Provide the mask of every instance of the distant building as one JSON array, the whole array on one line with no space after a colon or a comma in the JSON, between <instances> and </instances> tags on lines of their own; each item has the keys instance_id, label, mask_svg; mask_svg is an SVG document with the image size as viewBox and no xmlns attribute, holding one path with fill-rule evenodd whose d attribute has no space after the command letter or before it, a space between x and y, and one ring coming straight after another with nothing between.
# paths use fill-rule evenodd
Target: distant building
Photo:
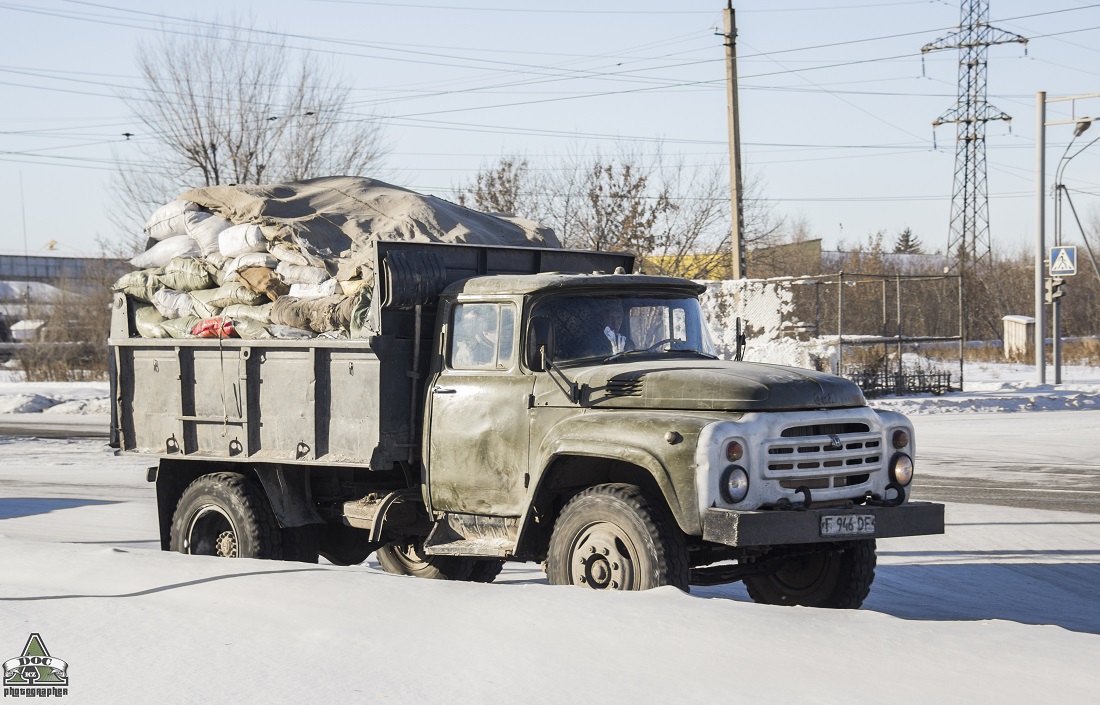
<instances>
[{"instance_id":1,"label":"distant building","mask_svg":"<svg viewBox=\"0 0 1100 705\"><path fill-rule=\"evenodd\" d=\"M59 253L38 251L30 254L0 253L0 281L11 282L39 282L63 288L94 286L106 279L119 276L130 269L125 260L101 257L79 256Z\"/></svg>"},{"instance_id":2,"label":"distant building","mask_svg":"<svg viewBox=\"0 0 1100 705\"><path fill-rule=\"evenodd\" d=\"M48 317L53 305L63 300L67 292L81 297L106 298L105 291L109 284L131 268L123 259L78 256L49 252L37 252L33 254L0 253L0 342L30 338L42 325L42 320Z\"/></svg>"},{"instance_id":3,"label":"distant building","mask_svg":"<svg viewBox=\"0 0 1100 705\"><path fill-rule=\"evenodd\" d=\"M751 278L793 277L835 273L842 271L854 273L899 274L942 274L952 261L945 255L916 253L908 254L885 252L874 254L864 251L850 252L823 250L821 238L753 250L749 252L747 265Z\"/></svg>"}]
</instances>

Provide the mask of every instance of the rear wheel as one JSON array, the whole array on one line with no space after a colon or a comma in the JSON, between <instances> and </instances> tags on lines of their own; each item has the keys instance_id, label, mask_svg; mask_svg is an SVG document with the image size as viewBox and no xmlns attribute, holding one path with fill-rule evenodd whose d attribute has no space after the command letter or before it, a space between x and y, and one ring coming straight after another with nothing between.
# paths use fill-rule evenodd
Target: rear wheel
<instances>
[{"instance_id":1,"label":"rear wheel","mask_svg":"<svg viewBox=\"0 0 1100 705\"><path fill-rule=\"evenodd\" d=\"M670 584L688 591L689 571L685 540L675 525L635 485L607 484L586 489L571 499L562 511L554 527L548 552L547 574L550 584L585 586L592 589L643 590Z\"/></svg>"},{"instance_id":2,"label":"rear wheel","mask_svg":"<svg viewBox=\"0 0 1100 705\"><path fill-rule=\"evenodd\" d=\"M279 559L283 557L280 531L276 519L260 489L245 476L235 473L216 473L199 477L185 489L176 507L170 531L170 546L172 550L193 555Z\"/></svg>"},{"instance_id":3,"label":"rear wheel","mask_svg":"<svg viewBox=\"0 0 1100 705\"><path fill-rule=\"evenodd\" d=\"M873 581L876 562L876 545L873 539L860 541L792 556L781 560L777 571L770 575L746 577L744 583L751 598L758 603L781 605L792 605L844 609L859 609L868 594Z\"/></svg>"},{"instance_id":4,"label":"rear wheel","mask_svg":"<svg viewBox=\"0 0 1100 705\"><path fill-rule=\"evenodd\" d=\"M452 556L430 556L423 552L423 540L393 542L385 545L377 550L376 555L383 570L389 573L401 575L410 575L421 578L451 580L469 580L475 561L468 558Z\"/></svg>"}]
</instances>

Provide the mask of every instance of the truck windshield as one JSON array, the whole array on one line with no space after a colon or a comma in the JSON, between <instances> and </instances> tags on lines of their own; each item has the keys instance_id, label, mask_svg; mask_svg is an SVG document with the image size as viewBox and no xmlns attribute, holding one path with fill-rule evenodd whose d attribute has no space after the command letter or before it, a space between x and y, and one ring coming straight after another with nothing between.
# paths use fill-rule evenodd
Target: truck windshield
<instances>
[{"instance_id":1,"label":"truck windshield","mask_svg":"<svg viewBox=\"0 0 1100 705\"><path fill-rule=\"evenodd\" d=\"M695 353L715 358L715 350L697 300L689 296L654 296L634 297L586 295L559 297L540 302L533 310L533 316L544 316L552 322L555 333L554 359L562 362L589 358L610 358L647 352L658 353Z\"/></svg>"}]
</instances>

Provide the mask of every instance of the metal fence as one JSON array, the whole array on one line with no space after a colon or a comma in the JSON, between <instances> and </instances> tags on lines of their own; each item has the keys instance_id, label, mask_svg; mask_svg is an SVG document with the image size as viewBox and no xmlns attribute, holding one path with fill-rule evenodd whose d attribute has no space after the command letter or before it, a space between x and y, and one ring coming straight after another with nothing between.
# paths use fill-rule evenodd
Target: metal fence
<instances>
[{"instance_id":1,"label":"metal fence","mask_svg":"<svg viewBox=\"0 0 1100 705\"><path fill-rule=\"evenodd\" d=\"M823 275L745 280L733 296L745 299L765 293L785 306L780 336L822 346L833 346L828 362L817 356L818 364L828 364L830 369L857 382L868 395L923 393L942 393L963 388L963 354L966 341L963 276L957 275L874 274L839 272ZM753 325L753 301L740 301L735 310Z\"/></svg>"}]
</instances>

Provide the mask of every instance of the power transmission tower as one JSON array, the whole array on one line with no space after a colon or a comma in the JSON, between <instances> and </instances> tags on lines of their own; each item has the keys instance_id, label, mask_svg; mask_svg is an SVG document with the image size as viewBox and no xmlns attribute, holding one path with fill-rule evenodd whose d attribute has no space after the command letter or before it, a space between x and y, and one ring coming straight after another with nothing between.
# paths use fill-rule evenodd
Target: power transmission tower
<instances>
[{"instance_id":1,"label":"power transmission tower","mask_svg":"<svg viewBox=\"0 0 1100 705\"><path fill-rule=\"evenodd\" d=\"M961 0L961 26L951 33L922 47L922 53L955 48L959 49L958 96L956 104L933 122L933 127L948 123L956 123L956 153L949 239L947 254L956 258L956 267L961 271L980 268L992 261L989 219L985 139L987 122L994 120L1010 121L1012 117L987 103L987 48L992 45L1010 43L1027 44L1025 37L989 26L989 0Z\"/></svg>"}]
</instances>

